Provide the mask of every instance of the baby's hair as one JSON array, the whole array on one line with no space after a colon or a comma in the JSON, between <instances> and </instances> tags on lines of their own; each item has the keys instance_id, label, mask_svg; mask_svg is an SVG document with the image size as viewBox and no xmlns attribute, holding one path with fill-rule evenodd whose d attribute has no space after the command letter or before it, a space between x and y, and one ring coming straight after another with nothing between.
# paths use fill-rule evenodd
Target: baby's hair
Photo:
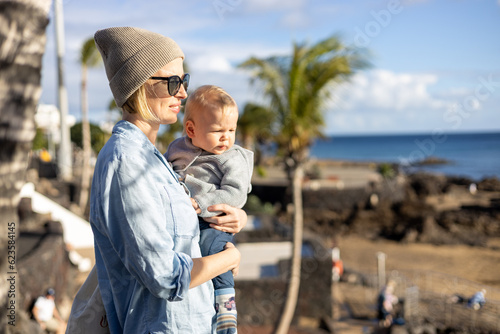
<instances>
[{"instance_id":1,"label":"baby's hair","mask_svg":"<svg viewBox=\"0 0 500 334\"><path fill-rule=\"evenodd\" d=\"M183 123L185 129L187 120L192 120L193 114L197 111L201 111L209 109L216 109L221 111L223 115L229 110L233 110L233 108L237 106L235 101L223 88L213 85L203 85L198 88L192 93L189 96L186 102Z\"/></svg>"}]
</instances>

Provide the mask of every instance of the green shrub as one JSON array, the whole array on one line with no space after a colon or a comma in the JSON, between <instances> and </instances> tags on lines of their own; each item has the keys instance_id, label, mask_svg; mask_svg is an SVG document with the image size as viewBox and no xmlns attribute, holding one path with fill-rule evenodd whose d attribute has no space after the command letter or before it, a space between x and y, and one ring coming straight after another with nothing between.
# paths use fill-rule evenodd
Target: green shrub
<instances>
[{"instance_id":1,"label":"green shrub","mask_svg":"<svg viewBox=\"0 0 500 334\"><path fill-rule=\"evenodd\" d=\"M246 203L244 207L244 210L254 214L260 213L263 214L270 214L274 213L274 209L272 204L268 202L262 203L262 201L255 195L250 194L252 195L249 195Z\"/></svg>"},{"instance_id":2,"label":"green shrub","mask_svg":"<svg viewBox=\"0 0 500 334\"><path fill-rule=\"evenodd\" d=\"M390 163L380 163L378 167L378 172L385 178L390 178L388 179L395 177L396 173L393 167Z\"/></svg>"}]
</instances>

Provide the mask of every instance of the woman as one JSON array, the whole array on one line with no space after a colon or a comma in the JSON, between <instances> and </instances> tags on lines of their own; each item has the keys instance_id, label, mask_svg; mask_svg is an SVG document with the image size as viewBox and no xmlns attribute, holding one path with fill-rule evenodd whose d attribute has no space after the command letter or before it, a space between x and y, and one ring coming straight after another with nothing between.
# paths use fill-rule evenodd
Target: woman
<instances>
[{"instance_id":1,"label":"woman","mask_svg":"<svg viewBox=\"0 0 500 334\"><path fill-rule=\"evenodd\" d=\"M171 124L177 121L182 99L186 98L189 75L183 72L183 53L176 43L169 38L143 29L127 27L116 27L98 31L93 38L102 56L110 86L117 105L123 109L123 119L115 125L112 135L98 156L92 184L90 219L95 239L96 265L99 285L111 333L211 333L214 313L212 278L229 270L237 271L240 259L239 251L229 242L224 252L211 256L202 258L198 244L199 237L198 218L189 198L173 171L154 145L160 124ZM223 211L226 215L211 219L214 229L237 233L247 221L244 211L222 204L211 207L212 211Z\"/></svg>"}]
</instances>

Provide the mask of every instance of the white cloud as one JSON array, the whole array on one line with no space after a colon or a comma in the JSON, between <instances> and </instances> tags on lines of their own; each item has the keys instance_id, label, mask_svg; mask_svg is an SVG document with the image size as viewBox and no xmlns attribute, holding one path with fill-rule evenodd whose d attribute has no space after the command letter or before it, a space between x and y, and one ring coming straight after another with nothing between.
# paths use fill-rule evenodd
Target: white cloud
<instances>
[{"instance_id":1,"label":"white cloud","mask_svg":"<svg viewBox=\"0 0 500 334\"><path fill-rule=\"evenodd\" d=\"M278 0L253 0L244 2L246 12L249 13L278 13L281 17L279 20L279 24L285 28L294 29L306 27L309 22L308 15L306 9L307 4L305 0L291 0L286 2Z\"/></svg>"},{"instance_id":2,"label":"white cloud","mask_svg":"<svg viewBox=\"0 0 500 334\"><path fill-rule=\"evenodd\" d=\"M306 15L304 15L304 12L300 10L294 10L284 15L282 19L281 20L281 24L286 27L291 28L297 28L306 27L309 22L309 21Z\"/></svg>"},{"instance_id":3,"label":"white cloud","mask_svg":"<svg viewBox=\"0 0 500 334\"><path fill-rule=\"evenodd\" d=\"M474 91L469 88L456 86L443 89L437 93L432 88L438 84L441 79L435 74L400 74L385 70L375 70L356 75L351 82L334 88L336 99L330 104L330 110L326 115L326 130L327 134L352 133L421 132L428 132L438 129L451 131L481 128L481 122L487 123L486 118L497 119L493 112L491 106L496 102L492 98L482 101L474 95Z\"/></svg>"},{"instance_id":4,"label":"white cloud","mask_svg":"<svg viewBox=\"0 0 500 334\"><path fill-rule=\"evenodd\" d=\"M280 11L284 11L292 9L302 8L305 4L305 0L291 0L287 1L275 0L254 0L250 1L245 1L246 9L253 12L257 12ZM238 0L241 2L242 0Z\"/></svg>"},{"instance_id":5,"label":"white cloud","mask_svg":"<svg viewBox=\"0 0 500 334\"><path fill-rule=\"evenodd\" d=\"M196 55L192 55L188 63L191 71L200 71L223 72L227 72L231 71L232 67L228 59L223 56L219 54L198 54Z\"/></svg>"},{"instance_id":6,"label":"white cloud","mask_svg":"<svg viewBox=\"0 0 500 334\"><path fill-rule=\"evenodd\" d=\"M385 70L375 70L357 74L350 83L340 87L340 91L337 94L338 103L341 108L361 110L386 109L400 111L410 109L438 109L445 107L445 101L436 98L429 93L429 87L438 81L438 77L431 74L410 74L404 73L400 74Z\"/></svg>"},{"instance_id":7,"label":"white cloud","mask_svg":"<svg viewBox=\"0 0 500 334\"><path fill-rule=\"evenodd\" d=\"M199 71L194 72L190 85L190 90L193 90L202 85L209 84L219 86L226 90L235 100L241 112L242 111L246 103L251 102L258 103L262 103L262 97L254 88L250 86L249 75L241 70L232 69L232 71L226 72Z\"/></svg>"},{"instance_id":8,"label":"white cloud","mask_svg":"<svg viewBox=\"0 0 500 334\"><path fill-rule=\"evenodd\" d=\"M241 41L228 43L227 41L207 41L203 39L187 38L182 39L182 48L186 56L186 61L190 64L194 58L203 57L208 54L211 57L223 57L232 64L236 64L244 61L253 56L261 58L265 58L274 55L290 54L291 50L291 45L280 46L282 45L274 45L269 43L265 43L261 41L253 41L243 40Z\"/></svg>"}]
</instances>

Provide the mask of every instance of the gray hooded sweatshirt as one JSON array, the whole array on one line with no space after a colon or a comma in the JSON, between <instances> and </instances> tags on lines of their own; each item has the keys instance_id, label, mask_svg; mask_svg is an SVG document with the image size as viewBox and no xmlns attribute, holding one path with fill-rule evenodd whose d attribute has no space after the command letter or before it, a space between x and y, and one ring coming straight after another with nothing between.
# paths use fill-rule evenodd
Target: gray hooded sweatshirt
<instances>
[{"instance_id":1,"label":"gray hooded sweatshirt","mask_svg":"<svg viewBox=\"0 0 500 334\"><path fill-rule=\"evenodd\" d=\"M185 136L174 140L169 146L164 158L171 163L174 170L180 177L190 192L190 196L195 199L202 211L198 216L203 217L213 217L222 212L210 212L206 210L211 205L224 203L234 207L241 208L246 203L247 195L251 190L251 181L253 170L253 152L234 144L230 149L222 154L218 155L207 152L193 145L189 137Z\"/></svg>"}]
</instances>

